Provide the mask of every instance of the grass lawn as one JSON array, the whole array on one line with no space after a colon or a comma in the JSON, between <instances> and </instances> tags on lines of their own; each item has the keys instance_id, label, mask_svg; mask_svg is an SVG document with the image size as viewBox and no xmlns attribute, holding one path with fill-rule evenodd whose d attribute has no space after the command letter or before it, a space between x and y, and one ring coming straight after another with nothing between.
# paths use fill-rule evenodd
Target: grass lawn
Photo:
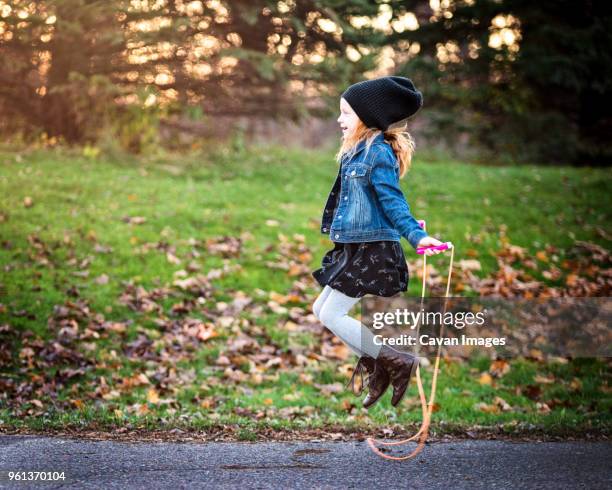
<instances>
[{"instance_id":1,"label":"grass lawn","mask_svg":"<svg viewBox=\"0 0 612 490\"><path fill-rule=\"evenodd\" d=\"M354 359L344 353L328 356L325 347L340 349L308 313L319 288L309 275L332 243L318 231L321 211L337 170L331 152L275 148L227 149L188 155L165 155L149 158L91 159L74 150L60 149L19 153L0 152L0 343L0 428L168 427L211 428L230 427L242 441L256 438L258 429L359 428L366 430L417 423L421 418L414 385L400 410L392 409L388 395L368 412L360 408L360 401L344 388ZM415 217L427 219L429 233L456 244L456 259L478 259L482 278L495 274L501 241L526 248L530 257L554 245L555 261L562 261L577 239L610 249L610 179L606 169L525 166L499 167L416 160L402 184ZM433 426L439 432L463 431L483 426L498 426L509 432L539 428L550 433L610 432L610 365L600 359L557 360L551 363L521 358L510 361L510 369L502 376L487 376L492 360L479 356L466 362L450 358L443 362ZM420 262L409 244L401 241L412 268ZM429 261L445 272L448 257L442 254ZM420 282L413 277L408 295L420 295ZM536 270L534 278L545 281L547 277ZM431 367L424 372L426 382L430 381Z\"/></svg>"}]
</instances>

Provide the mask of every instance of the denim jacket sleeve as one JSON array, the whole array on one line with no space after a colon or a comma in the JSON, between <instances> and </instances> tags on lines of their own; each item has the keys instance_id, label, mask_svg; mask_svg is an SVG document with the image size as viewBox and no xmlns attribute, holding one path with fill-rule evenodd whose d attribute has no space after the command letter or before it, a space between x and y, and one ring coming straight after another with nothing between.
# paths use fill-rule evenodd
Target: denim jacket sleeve
<instances>
[{"instance_id":1,"label":"denim jacket sleeve","mask_svg":"<svg viewBox=\"0 0 612 490\"><path fill-rule=\"evenodd\" d=\"M418 222L412 215L408 204L399 184L399 177L396 173L395 158L391 156L388 150L377 145L377 147L372 149L372 166L370 180L379 201L385 213L398 232L416 249L420 240L428 235L420 226Z\"/></svg>"}]
</instances>

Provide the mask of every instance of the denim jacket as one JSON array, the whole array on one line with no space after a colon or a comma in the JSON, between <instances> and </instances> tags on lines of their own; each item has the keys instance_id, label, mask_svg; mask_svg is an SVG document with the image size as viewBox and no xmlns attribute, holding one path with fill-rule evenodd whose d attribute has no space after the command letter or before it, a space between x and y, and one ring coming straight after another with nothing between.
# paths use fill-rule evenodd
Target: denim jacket
<instances>
[{"instance_id":1,"label":"denim jacket","mask_svg":"<svg viewBox=\"0 0 612 490\"><path fill-rule=\"evenodd\" d=\"M390 145L384 141L384 134L380 133L374 139L368 151L364 152L365 140L361 140L357 145L356 151L350 160L343 156L335 182L329 195L322 216L321 233L328 234L332 241L345 243L354 242L368 242L386 240L399 241L402 236L416 249L418 242L427 235L410 212L409 206L399 184L399 163Z\"/></svg>"}]
</instances>

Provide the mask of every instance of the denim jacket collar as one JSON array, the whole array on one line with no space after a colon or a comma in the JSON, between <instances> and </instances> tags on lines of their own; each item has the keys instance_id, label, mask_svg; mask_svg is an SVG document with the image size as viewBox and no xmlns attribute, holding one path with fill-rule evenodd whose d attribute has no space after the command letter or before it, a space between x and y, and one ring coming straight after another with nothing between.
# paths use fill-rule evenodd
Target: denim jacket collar
<instances>
[{"instance_id":1,"label":"denim jacket collar","mask_svg":"<svg viewBox=\"0 0 612 490\"><path fill-rule=\"evenodd\" d=\"M365 138L359 141L356 145L354 155L356 155L360 152L365 148L366 140ZM384 134L381 130L375 137L372 142L372 144L379 143L383 143L384 141ZM346 161L346 154L342 156L342 161Z\"/></svg>"}]
</instances>

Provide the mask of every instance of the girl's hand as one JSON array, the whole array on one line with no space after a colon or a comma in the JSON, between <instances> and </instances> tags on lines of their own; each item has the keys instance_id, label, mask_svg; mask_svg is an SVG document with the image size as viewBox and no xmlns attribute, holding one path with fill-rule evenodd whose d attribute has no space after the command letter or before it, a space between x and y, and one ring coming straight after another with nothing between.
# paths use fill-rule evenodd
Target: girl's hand
<instances>
[{"instance_id":1,"label":"girl's hand","mask_svg":"<svg viewBox=\"0 0 612 490\"><path fill-rule=\"evenodd\" d=\"M441 245L444 243L430 236L426 236L418 242L417 246L421 247L424 246L436 246ZM444 250L426 249L425 254L430 256L436 254L442 253Z\"/></svg>"}]
</instances>

